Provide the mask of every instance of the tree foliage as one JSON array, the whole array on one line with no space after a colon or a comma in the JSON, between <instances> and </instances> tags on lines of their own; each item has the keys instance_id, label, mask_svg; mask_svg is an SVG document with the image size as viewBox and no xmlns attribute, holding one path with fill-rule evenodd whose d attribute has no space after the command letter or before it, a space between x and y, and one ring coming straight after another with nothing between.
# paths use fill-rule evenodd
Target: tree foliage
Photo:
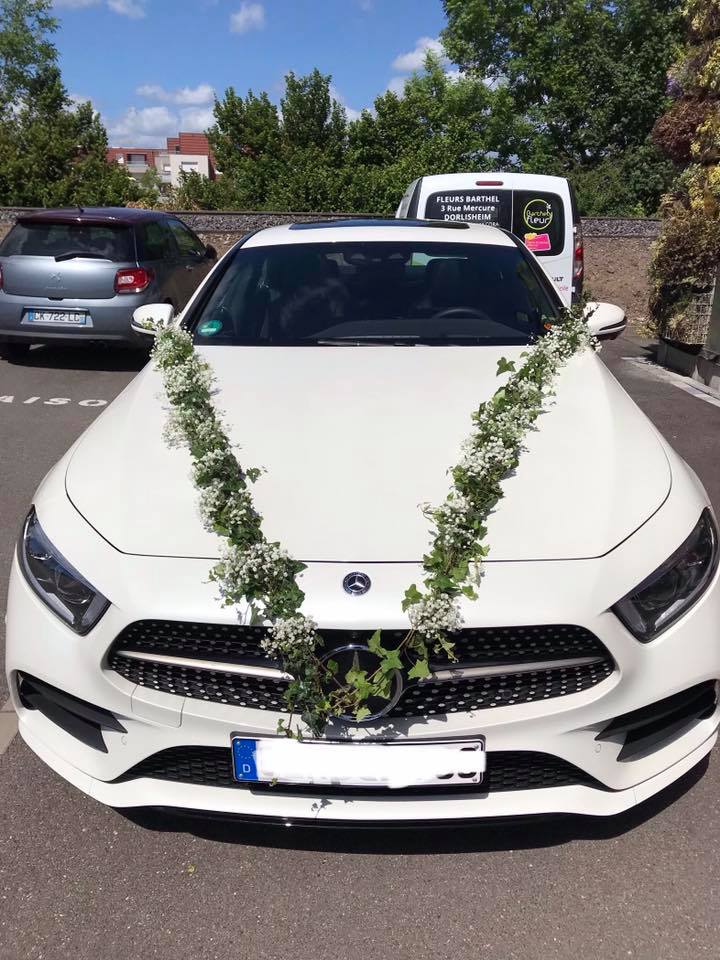
<instances>
[{"instance_id":1,"label":"tree foliage","mask_svg":"<svg viewBox=\"0 0 720 960\"><path fill-rule=\"evenodd\" d=\"M664 223L651 266L651 316L659 333L674 339L696 342L695 303L697 296L710 288L717 274L720 246L720 0L686 0L687 44L671 73L671 90L674 100L666 115L657 121L653 133L656 144L674 159L687 165L672 191L665 197L662 210Z\"/></svg>"},{"instance_id":2,"label":"tree foliage","mask_svg":"<svg viewBox=\"0 0 720 960\"><path fill-rule=\"evenodd\" d=\"M57 51L49 38L57 27L51 13L51 0L0 0L0 204L17 206L112 203L121 204L138 196L140 191L123 168L106 162L107 135L98 115L89 103L76 105L71 102L63 85L57 62Z\"/></svg>"},{"instance_id":3,"label":"tree foliage","mask_svg":"<svg viewBox=\"0 0 720 960\"><path fill-rule=\"evenodd\" d=\"M584 212L652 213L673 175L672 164L662 159L648 138L654 123L666 104L666 73L675 56L681 32L681 0L447 0L443 0L448 22L442 38L449 55L463 70L505 87L511 106L510 146L523 169L569 176L577 185ZM635 168L638 186L643 184L646 169L653 188L637 190L627 184L626 172Z\"/></svg>"}]
</instances>

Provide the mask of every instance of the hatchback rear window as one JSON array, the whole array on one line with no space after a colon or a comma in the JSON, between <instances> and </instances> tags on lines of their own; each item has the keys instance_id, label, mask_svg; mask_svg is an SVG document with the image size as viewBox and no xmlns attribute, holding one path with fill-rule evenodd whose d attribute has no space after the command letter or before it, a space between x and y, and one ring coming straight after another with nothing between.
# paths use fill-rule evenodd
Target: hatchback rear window
<instances>
[{"instance_id":1,"label":"hatchback rear window","mask_svg":"<svg viewBox=\"0 0 720 960\"><path fill-rule=\"evenodd\" d=\"M129 227L101 224L52 223L34 222L16 224L0 246L0 256L35 256L58 257L72 255L79 257L85 256L116 261L131 261L135 259L133 237Z\"/></svg>"}]
</instances>

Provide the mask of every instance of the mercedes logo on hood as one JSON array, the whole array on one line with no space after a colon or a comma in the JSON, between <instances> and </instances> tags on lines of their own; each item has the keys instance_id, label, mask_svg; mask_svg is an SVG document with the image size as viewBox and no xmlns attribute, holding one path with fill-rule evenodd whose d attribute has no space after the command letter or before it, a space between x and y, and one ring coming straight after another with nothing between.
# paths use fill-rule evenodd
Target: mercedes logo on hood
<instances>
[{"instance_id":1,"label":"mercedes logo on hood","mask_svg":"<svg viewBox=\"0 0 720 960\"><path fill-rule=\"evenodd\" d=\"M355 596L359 596L367 593L371 586L371 581L368 575L361 572L354 571L346 575L343 580L343 588L349 594Z\"/></svg>"}]
</instances>

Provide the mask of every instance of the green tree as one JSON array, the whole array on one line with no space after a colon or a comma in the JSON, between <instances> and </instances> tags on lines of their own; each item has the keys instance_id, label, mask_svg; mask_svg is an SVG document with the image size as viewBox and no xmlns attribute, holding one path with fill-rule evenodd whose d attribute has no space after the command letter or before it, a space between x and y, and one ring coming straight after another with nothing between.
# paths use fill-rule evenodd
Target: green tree
<instances>
[{"instance_id":1,"label":"green tree","mask_svg":"<svg viewBox=\"0 0 720 960\"><path fill-rule=\"evenodd\" d=\"M30 96L43 88L47 74L56 66L57 52L49 37L57 28L57 21L51 14L52 0L0 0L0 118L10 115Z\"/></svg>"},{"instance_id":2,"label":"green tree","mask_svg":"<svg viewBox=\"0 0 720 960\"><path fill-rule=\"evenodd\" d=\"M50 14L51 0L0 0L0 122L0 203L8 205L60 205L64 204L123 203L138 196L138 189L125 170L106 161L107 135L98 115L89 103L75 105L68 98L57 63L57 51L48 38L56 28L56 22Z\"/></svg>"},{"instance_id":3,"label":"green tree","mask_svg":"<svg viewBox=\"0 0 720 960\"><path fill-rule=\"evenodd\" d=\"M648 180L655 185L654 190L629 194L621 189L621 205L652 212L673 171L670 165L662 161L649 139L653 124L667 103L666 72L675 57L682 33L681 0L458 0L443 0L448 22L441 38L449 55L464 71L505 88L514 108L515 122L509 129L510 147L524 169L565 174L584 184L590 171L603 169L620 188L623 167L634 153L634 162L647 165L648 178L639 170L639 184ZM619 206L606 191L607 202Z\"/></svg>"}]
</instances>

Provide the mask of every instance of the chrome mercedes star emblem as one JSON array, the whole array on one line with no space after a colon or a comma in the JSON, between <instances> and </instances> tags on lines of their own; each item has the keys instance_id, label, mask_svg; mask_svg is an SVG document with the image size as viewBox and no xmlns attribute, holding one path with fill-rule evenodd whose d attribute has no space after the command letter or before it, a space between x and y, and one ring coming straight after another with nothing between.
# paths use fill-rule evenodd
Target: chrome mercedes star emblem
<instances>
[{"instance_id":1,"label":"chrome mercedes star emblem","mask_svg":"<svg viewBox=\"0 0 720 960\"><path fill-rule=\"evenodd\" d=\"M380 657L363 643L343 645L330 651L322 658L323 662L333 661L333 675L342 680L349 671L364 671L369 678L375 674L380 664ZM393 670L387 695L370 697L366 705L371 712L360 721L350 714L339 714L337 719L354 724L371 722L388 715L399 701L404 689L403 677L399 670Z\"/></svg>"},{"instance_id":2,"label":"chrome mercedes star emblem","mask_svg":"<svg viewBox=\"0 0 720 960\"><path fill-rule=\"evenodd\" d=\"M371 586L371 579L364 573L355 571L346 575L343 580L343 588L349 594L355 596L359 596L367 593Z\"/></svg>"}]
</instances>

